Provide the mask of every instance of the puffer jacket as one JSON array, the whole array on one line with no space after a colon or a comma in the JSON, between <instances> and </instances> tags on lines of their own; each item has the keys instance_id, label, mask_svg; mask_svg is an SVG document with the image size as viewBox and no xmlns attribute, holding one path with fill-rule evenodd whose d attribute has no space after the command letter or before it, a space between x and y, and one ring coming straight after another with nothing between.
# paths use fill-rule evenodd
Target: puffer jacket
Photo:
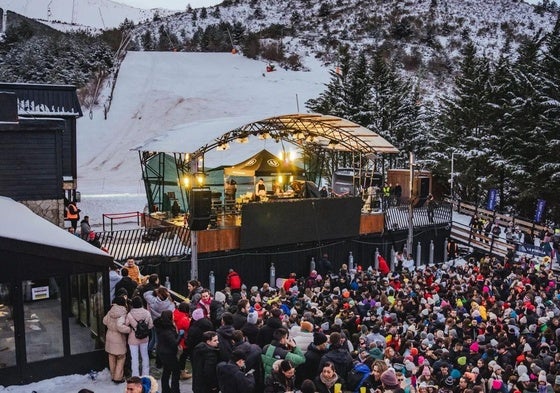
<instances>
[{"instance_id":1,"label":"puffer jacket","mask_svg":"<svg viewBox=\"0 0 560 393\"><path fill-rule=\"evenodd\" d=\"M126 317L126 324L132 328L130 333L128 336L128 345L138 345L149 341L149 336L142 339L136 338L135 331L137 325L139 321L146 321L150 329L154 328L153 327L153 322L151 314L147 309L143 308L132 308Z\"/></svg>"},{"instance_id":2,"label":"puffer jacket","mask_svg":"<svg viewBox=\"0 0 560 393\"><path fill-rule=\"evenodd\" d=\"M172 299L167 299L161 300L158 296L154 295L153 291L149 291L144 293L144 297L148 305L148 308L151 313L153 321L161 316L162 311L166 310L175 311L175 305Z\"/></svg>"},{"instance_id":3,"label":"puffer jacket","mask_svg":"<svg viewBox=\"0 0 560 393\"><path fill-rule=\"evenodd\" d=\"M126 307L115 304L114 303L108 313L104 316L103 321L104 325L107 326L105 349L106 352L113 355L123 355L127 353L127 334L131 332L131 328L126 325L126 321L127 311Z\"/></svg>"}]
</instances>

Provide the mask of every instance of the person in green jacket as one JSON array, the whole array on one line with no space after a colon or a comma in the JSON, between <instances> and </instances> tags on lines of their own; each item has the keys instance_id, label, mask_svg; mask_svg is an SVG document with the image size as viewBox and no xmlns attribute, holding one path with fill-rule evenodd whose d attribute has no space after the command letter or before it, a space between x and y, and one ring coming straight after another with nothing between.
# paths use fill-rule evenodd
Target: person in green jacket
<instances>
[{"instance_id":1,"label":"person in green jacket","mask_svg":"<svg viewBox=\"0 0 560 393\"><path fill-rule=\"evenodd\" d=\"M261 355L264 367L265 379L272 373L272 367L275 361L285 359L291 361L294 365L296 367L305 362L305 357L302 351L297 346L294 340L289 338L289 331L283 327L274 330L272 342L264 347Z\"/></svg>"}]
</instances>

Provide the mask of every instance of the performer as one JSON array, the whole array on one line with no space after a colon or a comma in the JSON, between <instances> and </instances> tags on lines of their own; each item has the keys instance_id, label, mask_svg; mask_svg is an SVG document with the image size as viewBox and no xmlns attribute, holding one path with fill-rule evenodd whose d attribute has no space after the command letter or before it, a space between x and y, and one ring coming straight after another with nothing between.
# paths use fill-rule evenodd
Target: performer
<instances>
[{"instance_id":1,"label":"performer","mask_svg":"<svg viewBox=\"0 0 560 393\"><path fill-rule=\"evenodd\" d=\"M255 187L255 190L256 200L261 200L261 198L266 197L266 186L264 183L263 177L262 179L261 177Z\"/></svg>"}]
</instances>

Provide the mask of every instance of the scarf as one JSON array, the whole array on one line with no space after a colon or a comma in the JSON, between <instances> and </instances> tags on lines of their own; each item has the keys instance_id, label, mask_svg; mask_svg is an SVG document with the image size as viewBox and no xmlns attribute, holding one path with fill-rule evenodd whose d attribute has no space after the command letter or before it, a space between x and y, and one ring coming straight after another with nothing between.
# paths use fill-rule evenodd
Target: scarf
<instances>
[{"instance_id":1,"label":"scarf","mask_svg":"<svg viewBox=\"0 0 560 393\"><path fill-rule=\"evenodd\" d=\"M334 373L332 378L328 379L324 377L323 373L322 372L319 376L322 383L330 390L330 388L334 386L338 379L338 375L335 373Z\"/></svg>"}]
</instances>

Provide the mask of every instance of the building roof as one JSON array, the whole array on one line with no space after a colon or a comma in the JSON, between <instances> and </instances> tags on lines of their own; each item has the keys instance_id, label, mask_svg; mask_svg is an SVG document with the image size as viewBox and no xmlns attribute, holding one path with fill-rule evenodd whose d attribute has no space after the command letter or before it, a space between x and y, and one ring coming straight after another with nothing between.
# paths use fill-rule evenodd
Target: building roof
<instances>
[{"instance_id":1,"label":"building roof","mask_svg":"<svg viewBox=\"0 0 560 393\"><path fill-rule=\"evenodd\" d=\"M14 92L17 96L18 115L21 117L32 116L81 117L83 115L77 95L75 86L67 85L34 84L20 83L0 83L0 91Z\"/></svg>"},{"instance_id":2,"label":"building roof","mask_svg":"<svg viewBox=\"0 0 560 393\"><path fill-rule=\"evenodd\" d=\"M37 215L24 205L6 197L0 196L0 210L2 217L2 225L0 225L0 252L9 251L40 256L53 256L57 259L97 265L109 265L113 262L113 258L105 252L95 247L87 242Z\"/></svg>"}]
</instances>

